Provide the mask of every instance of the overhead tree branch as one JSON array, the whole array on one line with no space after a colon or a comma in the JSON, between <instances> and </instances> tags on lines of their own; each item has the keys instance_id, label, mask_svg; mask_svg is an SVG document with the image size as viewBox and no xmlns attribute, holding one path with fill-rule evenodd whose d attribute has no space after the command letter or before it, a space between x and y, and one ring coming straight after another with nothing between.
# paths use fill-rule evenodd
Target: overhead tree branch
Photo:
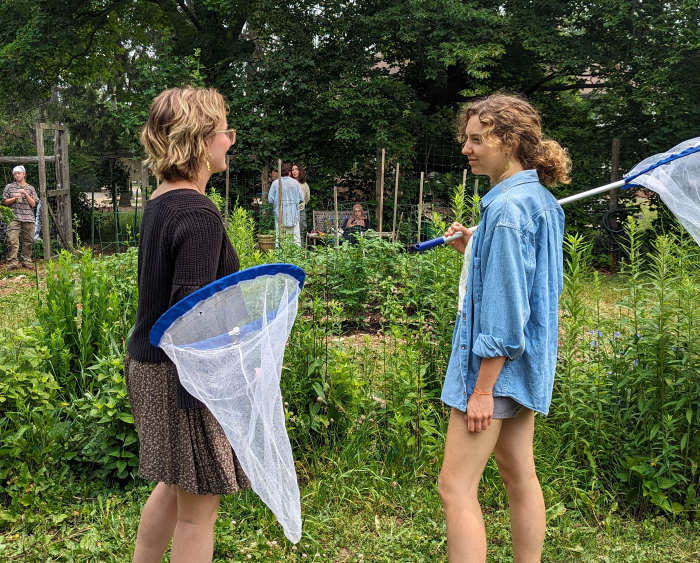
<instances>
[{"instance_id":1,"label":"overhead tree branch","mask_svg":"<svg viewBox=\"0 0 700 563\"><path fill-rule=\"evenodd\" d=\"M123 1L121 0L116 0L102 9L96 12L89 11L81 12L77 10L75 11L75 15L80 17L99 18L110 12L118 5ZM79 6L81 7L86 2L80 2Z\"/></svg>"},{"instance_id":2,"label":"overhead tree branch","mask_svg":"<svg viewBox=\"0 0 700 563\"><path fill-rule=\"evenodd\" d=\"M541 86L536 90L543 91L555 92L562 91L567 91L580 89L597 88L602 88L609 87L609 84L603 83L596 83L594 84L582 82L578 82L574 84L564 85Z\"/></svg>"},{"instance_id":3,"label":"overhead tree branch","mask_svg":"<svg viewBox=\"0 0 700 563\"><path fill-rule=\"evenodd\" d=\"M543 85L560 75L557 73L550 73L539 80L531 86L524 89L523 92L525 95L529 95Z\"/></svg>"},{"instance_id":4,"label":"overhead tree branch","mask_svg":"<svg viewBox=\"0 0 700 563\"><path fill-rule=\"evenodd\" d=\"M188 18L197 29L197 30L201 32L205 30L191 11L187 6L183 0L176 0L177 3Z\"/></svg>"}]
</instances>

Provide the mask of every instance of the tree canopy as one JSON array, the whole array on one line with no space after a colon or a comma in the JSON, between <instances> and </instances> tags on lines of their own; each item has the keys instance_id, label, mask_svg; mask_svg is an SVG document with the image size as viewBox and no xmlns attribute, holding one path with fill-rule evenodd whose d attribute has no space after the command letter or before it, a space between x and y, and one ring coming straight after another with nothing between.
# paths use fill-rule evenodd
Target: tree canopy
<instances>
[{"instance_id":1,"label":"tree canopy","mask_svg":"<svg viewBox=\"0 0 700 563\"><path fill-rule=\"evenodd\" d=\"M279 157L303 161L322 171L345 171L358 163L372 163L379 145L407 165L414 158L416 141L425 136L454 136L453 114L461 103L501 89L523 94L542 111L547 134L570 149L574 162L574 184L560 193L599 184L610 177L610 147L613 137L621 138L623 171L646 156L697 134L700 123L700 11L695 0L473 0L299 0L288 2L269 0L8 0L0 4L0 17L6 24L0 32L0 113L6 123L20 115L58 118L70 124L73 143L87 151L140 151L136 137L154 96L165 88L188 83L219 88L231 107L230 123L239 129L240 148L261 162Z\"/></svg>"}]
</instances>

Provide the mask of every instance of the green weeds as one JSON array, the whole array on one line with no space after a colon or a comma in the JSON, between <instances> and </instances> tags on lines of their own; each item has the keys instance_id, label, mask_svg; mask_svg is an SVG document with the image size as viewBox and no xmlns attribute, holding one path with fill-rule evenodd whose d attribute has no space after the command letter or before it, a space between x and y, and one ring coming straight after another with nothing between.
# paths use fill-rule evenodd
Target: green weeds
<instances>
[{"instance_id":1,"label":"green weeds","mask_svg":"<svg viewBox=\"0 0 700 563\"><path fill-rule=\"evenodd\" d=\"M251 492L225 498L217 528L216 561L436 561L445 559L444 526L436 487L449 411L438 399L451 348L461 257L445 246L420 254L407 254L401 246L366 233L356 241L307 251L285 241L267 256L254 249L255 233L250 215L237 207L228 219L228 230L245 268L269 261L294 262L308 273L286 355L282 378L285 413L301 483L305 536L296 550L284 539L272 515ZM560 357L550 417L536 419L535 455L548 509L549 537L544 561L684 561L697 555L698 466L700 454L700 338L696 320L700 305L697 247L682 238L659 237L650 254L642 254L639 234L631 221L627 227L627 262L613 292L618 302L610 306L610 285L591 269L590 244L572 235L565 240L565 280L561 303ZM0 558L33 561L127 561L147 487L136 478L138 444L125 390L123 356L136 309L136 250L101 259L85 251L49 264L46 290L41 293L34 326L16 330L0 344ZM492 460L484 472L482 494L494 561L510 561L505 493ZM455 215L478 220L478 202L457 193ZM427 227L431 233L443 232L446 224L436 215ZM667 517L685 530L679 541Z\"/></svg>"},{"instance_id":2,"label":"green weeds","mask_svg":"<svg viewBox=\"0 0 700 563\"><path fill-rule=\"evenodd\" d=\"M562 305L563 312L560 369L553 402L552 422L559 427L569 452L587 468L588 489L623 492L626 506L640 513L656 506L671 515L697 511L700 412L697 398L700 391L696 313L700 304L700 287L697 275L697 249L684 241L667 235L658 237L646 262L639 252L640 242L634 221L627 224L629 262L621 279L624 284L614 318L606 317L600 309L600 278L588 270L590 248L580 239L569 235L565 245L568 256ZM592 308L587 305L584 293L592 291L597 297ZM612 502L614 495L606 496Z\"/></svg>"}]
</instances>

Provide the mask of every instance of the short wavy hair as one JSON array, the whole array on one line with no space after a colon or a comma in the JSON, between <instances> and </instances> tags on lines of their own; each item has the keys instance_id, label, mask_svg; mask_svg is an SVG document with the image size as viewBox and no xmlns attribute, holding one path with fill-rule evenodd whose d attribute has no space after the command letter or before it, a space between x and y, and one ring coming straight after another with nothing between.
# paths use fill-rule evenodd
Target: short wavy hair
<instances>
[{"instance_id":1,"label":"short wavy hair","mask_svg":"<svg viewBox=\"0 0 700 563\"><path fill-rule=\"evenodd\" d=\"M194 88L189 85L182 88L174 88L163 91L152 102L146 123L142 129L140 138L148 157L146 161L160 181L175 181L180 180L193 181L197 179L202 162L206 160L208 151L206 141L210 140L226 118L228 111L222 95L214 89Z\"/></svg>"},{"instance_id":2,"label":"short wavy hair","mask_svg":"<svg viewBox=\"0 0 700 563\"><path fill-rule=\"evenodd\" d=\"M513 155L520 163L524 169L535 169L542 185L552 187L560 183L565 184L570 183L571 161L567 150L554 140L542 138L541 119L536 109L521 97L502 93L496 93L465 106L458 117L458 140L462 143L466 142L466 127L470 118L476 115L484 126L481 135L483 142L489 144L495 142L511 147L518 140L518 147Z\"/></svg>"}]
</instances>

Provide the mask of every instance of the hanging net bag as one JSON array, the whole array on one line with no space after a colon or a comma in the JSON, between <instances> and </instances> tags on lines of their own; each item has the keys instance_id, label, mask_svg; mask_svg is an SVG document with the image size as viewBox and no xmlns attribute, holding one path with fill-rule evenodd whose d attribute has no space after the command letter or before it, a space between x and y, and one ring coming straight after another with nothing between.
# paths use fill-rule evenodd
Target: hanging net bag
<instances>
[{"instance_id":1,"label":"hanging net bag","mask_svg":"<svg viewBox=\"0 0 700 563\"><path fill-rule=\"evenodd\" d=\"M290 442L286 430L280 382L285 346L297 314L298 298L305 279L304 271L296 266L285 264L271 264L246 269L218 280L187 296L164 313L151 330L150 342L165 351L174 364L183 387L209 409L223 429L255 492L276 516L288 538L296 544L301 538L301 515L300 496Z\"/></svg>"}]
</instances>

